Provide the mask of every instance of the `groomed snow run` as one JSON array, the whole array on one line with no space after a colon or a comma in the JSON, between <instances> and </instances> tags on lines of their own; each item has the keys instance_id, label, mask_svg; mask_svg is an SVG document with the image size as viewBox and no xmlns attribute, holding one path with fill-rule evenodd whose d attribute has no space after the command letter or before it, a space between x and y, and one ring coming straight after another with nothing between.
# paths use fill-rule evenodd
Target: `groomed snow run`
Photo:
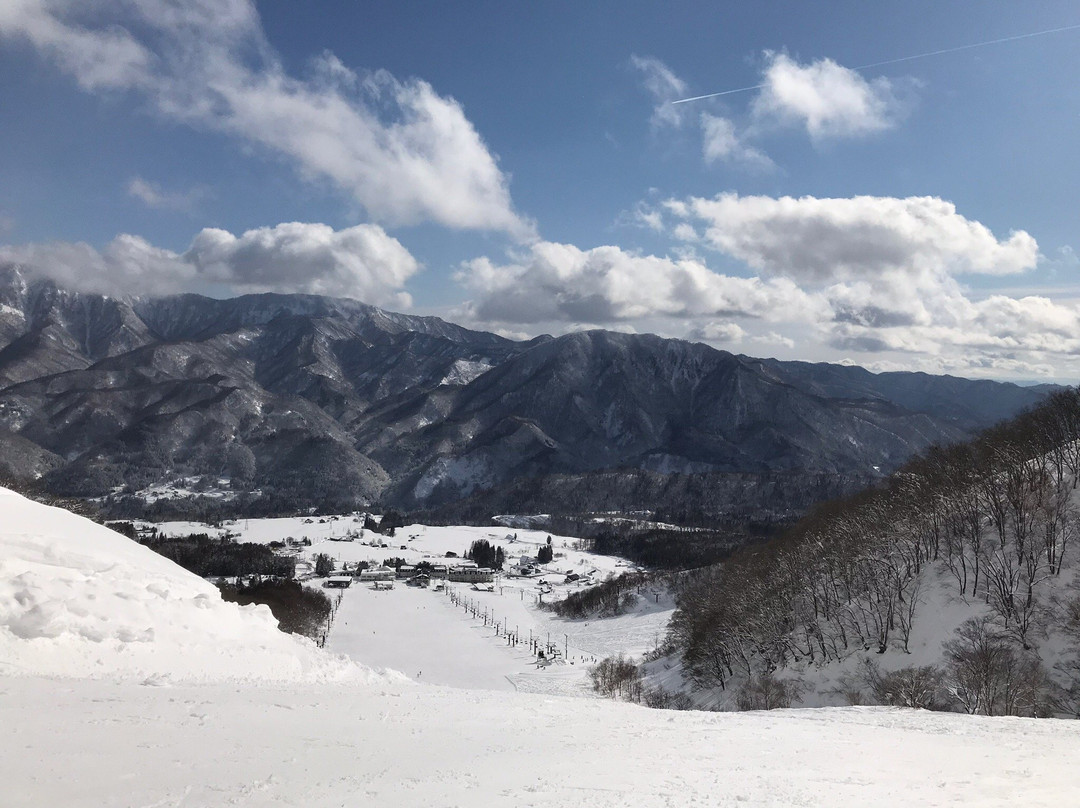
<instances>
[{"instance_id":1,"label":"groomed snow run","mask_svg":"<svg viewBox=\"0 0 1080 808\"><path fill-rule=\"evenodd\" d=\"M111 806L378 806L388 808L604 807L783 806L1026 806L1074 806L1080 790L1080 724L1068 721L985 718L884 708L835 708L757 713L675 713L612 702L398 684L297 687L178 686L163 688L104 682L0 678L0 803L9 808L48 806L107 808Z\"/></svg>"},{"instance_id":2,"label":"groomed snow run","mask_svg":"<svg viewBox=\"0 0 1080 808\"><path fill-rule=\"evenodd\" d=\"M885 708L838 708L747 713L668 712L601 700L415 685L401 678L379 675L276 631L267 611L222 603L211 586L105 527L0 490L0 807L357 806L417 807L574 806L625 808L629 806L1061 806L1075 804L1080 790L1080 722L986 718Z\"/></svg>"}]
</instances>

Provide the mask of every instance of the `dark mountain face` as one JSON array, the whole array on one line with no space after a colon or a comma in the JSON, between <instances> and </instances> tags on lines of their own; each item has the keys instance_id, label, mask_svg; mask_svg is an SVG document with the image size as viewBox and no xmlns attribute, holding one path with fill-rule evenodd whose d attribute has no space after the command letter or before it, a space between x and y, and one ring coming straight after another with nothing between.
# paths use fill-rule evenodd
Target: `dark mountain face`
<instances>
[{"instance_id":1,"label":"dark mountain face","mask_svg":"<svg viewBox=\"0 0 1080 808\"><path fill-rule=\"evenodd\" d=\"M992 382L900 373L874 375L860 368L753 359L686 342L597 331L519 343L430 318L389 313L357 302L302 295L251 295L223 301L187 294L159 299L119 299L62 290L47 281L27 282L15 267L0 271L0 450L7 466L38 475L57 493L99 496L125 487L135 491L178 475L230 480L231 487L275 495L290 504L349 504L377 500L409 508L437 506L537 478L620 480L614 469L661 475L804 473L861 477L886 472L931 443L954 441L1038 401L1046 391ZM604 509L604 485L595 485L594 508Z\"/></svg>"}]
</instances>

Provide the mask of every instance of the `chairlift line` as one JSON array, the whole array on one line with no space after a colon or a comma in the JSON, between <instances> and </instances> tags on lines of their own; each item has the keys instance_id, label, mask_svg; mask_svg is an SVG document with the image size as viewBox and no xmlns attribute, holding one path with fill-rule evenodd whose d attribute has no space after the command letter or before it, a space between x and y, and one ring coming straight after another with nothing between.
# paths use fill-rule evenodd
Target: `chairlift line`
<instances>
[{"instance_id":1,"label":"chairlift line","mask_svg":"<svg viewBox=\"0 0 1080 808\"><path fill-rule=\"evenodd\" d=\"M1065 26L974 43L957 46L856 66L852 70L859 71L924 58L958 52L971 49L1021 40L1080 29L1080 24ZM756 85L739 88L671 101L671 105L680 104L751 91L764 88L766 84L762 83Z\"/></svg>"}]
</instances>

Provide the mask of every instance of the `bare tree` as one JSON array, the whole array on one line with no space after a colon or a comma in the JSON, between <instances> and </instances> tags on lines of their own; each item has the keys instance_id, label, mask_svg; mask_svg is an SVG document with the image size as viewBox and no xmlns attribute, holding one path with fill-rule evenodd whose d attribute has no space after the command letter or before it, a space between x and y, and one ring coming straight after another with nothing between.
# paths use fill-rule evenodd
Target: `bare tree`
<instances>
[{"instance_id":1,"label":"bare tree","mask_svg":"<svg viewBox=\"0 0 1080 808\"><path fill-rule=\"evenodd\" d=\"M803 683L793 679L779 679L769 669L764 669L748 678L738 692L737 703L740 710L767 710L791 707L794 702L806 689Z\"/></svg>"},{"instance_id":2,"label":"bare tree","mask_svg":"<svg viewBox=\"0 0 1080 808\"><path fill-rule=\"evenodd\" d=\"M1011 645L1007 637L994 629L991 618L969 619L958 630L955 638L944 645L948 663L946 679L948 689L966 712L988 715L1021 715L1042 717L1051 714L1052 702L1049 678L1039 659L1033 654L1018 653Z\"/></svg>"},{"instance_id":3,"label":"bare tree","mask_svg":"<svg viewBox=\"0 0 1080 808\"><path fill-rule=\"evenodd\" d=\"M869 658L865 658L860 667L861 680L876 703L886 705L935 710L945 709L947 700L943 684L944 676L941 670L933 666L915 666L902 668L892 672L885 673Z\"/></svg>"}]
</instances>

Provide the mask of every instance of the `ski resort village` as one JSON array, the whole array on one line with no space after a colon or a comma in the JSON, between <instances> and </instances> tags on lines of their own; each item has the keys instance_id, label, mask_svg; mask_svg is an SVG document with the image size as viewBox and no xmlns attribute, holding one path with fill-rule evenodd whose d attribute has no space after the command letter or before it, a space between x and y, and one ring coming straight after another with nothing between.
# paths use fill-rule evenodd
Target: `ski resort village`
<instances>
[{"instance_id":1,"label":"ski resort village","mask_svg":"<svg viewBox=\"0 0 1080 808\"><path fill-rule=\"evenodd\" d=\"M585 542L536 530L503 528L404 526L379 531L380 516L356 515L231 520L219 526L183 522L135 523L140 535L165 538L201 534L232 541L264 544L283 558L296 560L295 575L309 586L332 590L333 611L315 636L317 643L369 666L396 670L415 680L442 685L584 696L593 691L588 669L606 657L626 654L637 657L659 648L675 604L668 587L661 582L649 583L636 565L616 557L598 555L579 549ZM567 597L619 577L627 582L620 616L604 620L567 620L551 609ZM500 569L482 566L472 558L486 554Z\"/></svg>"}]
</instances>

